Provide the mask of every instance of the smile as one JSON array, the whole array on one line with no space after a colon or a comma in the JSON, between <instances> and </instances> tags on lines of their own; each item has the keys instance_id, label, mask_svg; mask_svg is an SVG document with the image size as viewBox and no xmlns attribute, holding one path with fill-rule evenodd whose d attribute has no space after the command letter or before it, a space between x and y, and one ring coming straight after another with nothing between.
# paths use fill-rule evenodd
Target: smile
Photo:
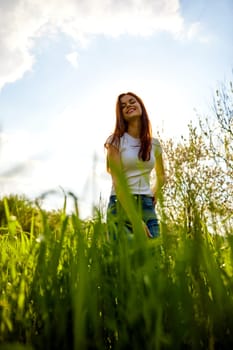
<instances>
[{"instance_id":1,"label":"smile","mask_svg":"<svg viewBox=\"0 0 233 350\"><path fill-rule=\"evenodd\" d=\"M135 108L129 108L129 111L128 109L127 114L130 114L135 111Z\"/></svg>"}]
</instances>

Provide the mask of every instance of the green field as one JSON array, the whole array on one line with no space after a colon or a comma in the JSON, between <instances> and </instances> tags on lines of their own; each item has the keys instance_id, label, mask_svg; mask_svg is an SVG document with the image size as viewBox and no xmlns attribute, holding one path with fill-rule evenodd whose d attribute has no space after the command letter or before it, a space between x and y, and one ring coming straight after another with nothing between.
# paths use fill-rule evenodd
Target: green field
<instances>
[{"instance_id":1,"label":"green field","mask_svg":"<svg viewBox=\"0 0 233 350\"><path fill-rule=\"evenodd\" d=\"M196 212L191 231L175 225L169 227L161 218L161 238L149 241L140 230L129 240L124 233L119 231L117 239L109 240L106 225L98 211L92 221L80 221L77 212L67 216L63 210L58 214L56 224L50 222L48 213L40 209L39 225L31 224L31 232L24 232L20 226L20 218L13 222L11 216L1 229L0 244L1 293L0 298L0 349L163 349L229 349L233 344L233 268L232 260L233 248L233 236L227 231L224 236L208 233L208 228ZM10 209L5 200L5 210Z\"/></svg>"}]
</instances>

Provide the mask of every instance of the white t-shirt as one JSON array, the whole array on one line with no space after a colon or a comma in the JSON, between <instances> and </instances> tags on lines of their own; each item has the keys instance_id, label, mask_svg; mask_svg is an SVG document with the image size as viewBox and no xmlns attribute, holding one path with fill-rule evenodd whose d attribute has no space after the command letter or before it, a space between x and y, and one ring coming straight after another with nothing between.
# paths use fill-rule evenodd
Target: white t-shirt
<instances>
[{"instance_id":1,"label":"white t-shirt","mask_svg":"<svg viewBox=\"0 0 233 350\"><path fill-rule=\"evenodd\" d=\"M153 195L150 186L150 174L154 167L155 163L155 154L161 154L162 150L159 142L157 138L152 138L152 147L149 161L143 161L138 159L138 154L140 147L140 139L132 137L126 131L120 139L119 149L123 170L126 176L128 182L129 188L132 194L143 194L151 196ZM114 185L112 185L111 196L116 194L115 190ZM109 144L112 139L112 135L107 139L106 144Z\"/></svg>"}]
</instances>

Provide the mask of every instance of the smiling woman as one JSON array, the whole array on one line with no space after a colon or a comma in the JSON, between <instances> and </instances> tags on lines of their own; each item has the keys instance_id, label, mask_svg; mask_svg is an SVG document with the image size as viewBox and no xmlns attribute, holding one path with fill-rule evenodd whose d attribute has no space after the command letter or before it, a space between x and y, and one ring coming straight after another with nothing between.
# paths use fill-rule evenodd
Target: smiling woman
<instances>
[{"instance_id":1,"label":"smiling woman","mask_svg":"<svg viewBox=\"0 0 233 350\"><path fill-rule=\"evenodd\" d=\"M108 213L107 213L109 228L114 220L116 228L119 224L119 219L124 218L124 226L128 232L132 232L134 224L135 218L128 210L127 199L127 194L122 185L122 177L124 178L131 194L135 201L139 215L141 212L143 226L148 237L153 238L159 236L159 225L155 210L155 206L165 179L161 146L158 140L152 137L151 124L144 104L140 98L132 92L128 92L118 96L116 106L116 123L114 133L105 141L105 146L107 150L107 169L112 178L112 188L108 206ZM155 169L157 180L154 188L150 188L150 176L153 169Z\"/></svg>"}]
</instances>

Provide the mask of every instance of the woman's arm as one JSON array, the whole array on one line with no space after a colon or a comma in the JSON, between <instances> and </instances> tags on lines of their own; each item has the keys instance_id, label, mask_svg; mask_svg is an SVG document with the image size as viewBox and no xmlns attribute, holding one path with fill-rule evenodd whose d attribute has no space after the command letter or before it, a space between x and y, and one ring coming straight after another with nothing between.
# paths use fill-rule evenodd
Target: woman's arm
<instances>
[{"instance_id":1,"label":"woman's arm","mask_svg":"<svg viewBox=\"0 0 233 350\"><path fill-rule=\"evenodd\" d=\"M115 189L117 198L122 206L125 210L127 213L127 194L125 190L127 184L123 182L125 181L124 176L122 169L122 167L119 150L114 146L109 144L108 143L107 150L107 165L108 171L110 174L112 178L113 185Z\"/></svg>"},{"instance_id":2,"label":"woman's arm","mask_svg":"<svg viewBox=\"0 0 233 350\"><path fill-rule=\"evenodd\" d=\"M155 168L156 178L156 182L152 190L154 197L154 204L156 204L159 197L160 197L162 188L165 182L165 175L164 164L163 160L162 153L158 153L160 154L155 154Z\"/></svg>"}]
</instances>

